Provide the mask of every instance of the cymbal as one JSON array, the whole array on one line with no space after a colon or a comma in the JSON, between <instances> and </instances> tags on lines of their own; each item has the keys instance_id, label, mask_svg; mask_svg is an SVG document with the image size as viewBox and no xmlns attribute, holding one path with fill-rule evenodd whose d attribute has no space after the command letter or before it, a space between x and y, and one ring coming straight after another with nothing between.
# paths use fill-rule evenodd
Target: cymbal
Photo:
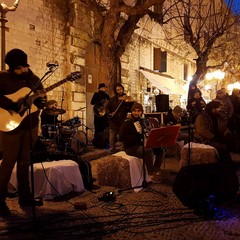
<instances>
[{"instance_id":1,"label":"cymbal","mask_svg":"<svg viewBox=\"0 0 240 240\"><path fill-rule=\"evenodd\" d=\"M48 109L50 110L46 110L45 113L49 115L60 115L65 113L67 112L63 109Z\"/></svg>"}]
</instances>

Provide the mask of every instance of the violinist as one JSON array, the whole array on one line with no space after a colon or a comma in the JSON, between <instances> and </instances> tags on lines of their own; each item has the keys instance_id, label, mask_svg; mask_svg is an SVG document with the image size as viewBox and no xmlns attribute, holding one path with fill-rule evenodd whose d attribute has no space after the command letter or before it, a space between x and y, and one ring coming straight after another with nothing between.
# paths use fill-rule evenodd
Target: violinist
<instances>
[{"instance_id":1,"label":"violinist","mask_svg":"<svg viewBox=\"0 0 240 240\"><path fill-rule=\"evenodd\" d=\"M124 91L124 87L119 83L117 83L114 87L113 91L114 91L115 95L114 96L110 98L105 107L106 113L108 114L109 118L109 141L111 150L111 154L116 152L116 143L118 140L119 129L127 116L128 112L130 112L133 104L133 99L125 94Z\"/></svg>"}]
</instances>

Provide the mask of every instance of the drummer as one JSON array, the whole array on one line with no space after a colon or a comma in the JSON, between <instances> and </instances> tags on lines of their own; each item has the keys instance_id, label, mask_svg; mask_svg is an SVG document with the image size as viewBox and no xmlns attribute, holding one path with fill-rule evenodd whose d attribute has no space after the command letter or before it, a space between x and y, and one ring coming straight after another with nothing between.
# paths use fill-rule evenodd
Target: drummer
<instances>
[{"instance_id":1,"label":"drummer","mask_svg":"<svg viewBox=\"0 0 240 240\"><path fill-rule=\"evenodd\" d=\"M42 111L41 116L41 126L48 124L55 125L59 125L59 123L62 122L58 120L58 115L63 114L66 112L65 110L61 109L58 108L58 105L56 101L54 100L49 100L46 104L46 108Z\"/></svg>"}]
</instances>

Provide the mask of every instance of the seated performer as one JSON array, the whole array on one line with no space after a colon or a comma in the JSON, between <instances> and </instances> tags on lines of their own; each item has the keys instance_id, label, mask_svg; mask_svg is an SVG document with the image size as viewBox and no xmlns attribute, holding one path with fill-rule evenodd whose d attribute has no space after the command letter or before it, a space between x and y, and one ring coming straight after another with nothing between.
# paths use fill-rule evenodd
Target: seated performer
<instances>
[{"instance_id":1,"label":"seated performer","mask_svg":"<svg viewBox=\"0 0 240 240\"><path fill-rule=\"evenodd\" d=\"M57 102L54 100L49 100L46 104L46 108L42 111L41 116L41 126L48 124L56 125L62 121L60 121L58 119L58 115L65 113L66 111L62 109L59 109L58 106Z\"/></svg>"},{"instance_id":2,"label":"seated performer","mask_svg":"<svg viewBox=\"0 0 240 240\"><path fill-rule=\"evenodd\" d=\"M177 105L177 106L174 107L172 111L172 109L168 111L167 115L164 116L164 124L165 126L170 125L180 124L181 123L182 109L181 107Z\"/></svg>"},{"instance_id":3,"label":"seated performer","mask_svg":"<svg viewBox=\"0 0 240 240\"><path fill-rule=\"evenodd\" d=\"M167 113L168 114L164 116L164 124L165 126L174 125L182 125L182 117L183 109L179 106L177 105ZM182 130L179 134L177 140L178 141L179 141L183 140L185 145L188 142L189 136L188 132L183 132L188 130Z\"/></svg>"},{"instance_id":4,"label":"seated performer","mask_svg":"<svg viewBox=\"0 0 240 240\"><path fill-rule=\"evenodd\" d=\"M160 167L163 159L163 150L162 148L154 149L144 149L144 143L143 145L144 137L144 131L147 131L146 130L143 123L145 119L142 119L141 117L143 113L143 106L139 103L135 102L132 107L131 110L131 115L127 117L119 131L119 140L123 143L125 152L129 155L141 158L145 155L146 165L149 174L152 175L153 173L157 173L156 174L160 171ZM153 164L153 155L156 155L155 161Z\"/></svg>"},{"instance_id":5,"label":"seated performer","mask_svg":"<svg viewBox=\"0 0 240 240\"><path fill-rule=\"evenodd\" d=\"M231 162L231 156L229 150L234 145L233 142L234 140L230 131L227 127L226 121L224 119L221 114L221 109L222 103L217 100L213 100L206 105L205 112L201 114L196 118L195 125L195 132L194 137L196 142L210 145L216 148L218 152L219 156L219 160L223 162Z\"/></svg>"}]
</instances>

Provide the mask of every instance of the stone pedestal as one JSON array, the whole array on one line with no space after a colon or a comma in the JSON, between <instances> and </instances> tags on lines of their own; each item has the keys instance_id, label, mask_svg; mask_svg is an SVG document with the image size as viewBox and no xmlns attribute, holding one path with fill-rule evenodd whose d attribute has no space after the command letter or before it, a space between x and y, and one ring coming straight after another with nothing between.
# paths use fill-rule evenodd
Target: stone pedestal
<instances>
[{"instance_id":1,"label":"stone pedestal","mask_svg":"<svg viewBox=\"0 0 240 240\"><path fill-rule=\"evenodd\" d=\"M191 142L190 145L190 165L203 164L209 163L213 163L218 161L217 156L217 152L215 148L209 145L202 144L198 143ZM180 167L188 165L188 160L189 156L188 151L189 153L189 144L187 144L182 148L181 153Z\"/></svg>"}]
</instances>

